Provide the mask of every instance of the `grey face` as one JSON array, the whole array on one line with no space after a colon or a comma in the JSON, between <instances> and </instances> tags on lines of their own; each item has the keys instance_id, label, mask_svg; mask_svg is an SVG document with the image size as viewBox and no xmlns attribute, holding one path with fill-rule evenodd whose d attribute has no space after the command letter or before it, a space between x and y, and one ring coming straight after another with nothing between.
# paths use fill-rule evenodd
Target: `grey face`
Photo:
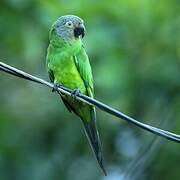
<instances>
[{"instance_id":1,"label":"grey face","mask_svg":"<svg viewBox=\"0 0 180 180\"><path fill-rule=\"evenodd\" d=\"M67 41L70 40L76 39L80 37L84 38L85 29L84 24L82 19L77 16L72 15L68 15L66 16L62 16L56 21L54 25L57 33L60 37Z\"/></svg>"}]
</instances>

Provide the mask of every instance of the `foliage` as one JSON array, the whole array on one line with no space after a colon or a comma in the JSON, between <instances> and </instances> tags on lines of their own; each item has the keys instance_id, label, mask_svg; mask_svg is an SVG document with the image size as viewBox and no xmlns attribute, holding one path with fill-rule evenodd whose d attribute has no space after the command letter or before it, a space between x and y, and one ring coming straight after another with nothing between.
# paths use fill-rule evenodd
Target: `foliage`
<instances>
[{"instance_id":1,"label":"foliage","mask_svg":"<svg viewBox=\"0 0 180 180\"><path fill-rule=\"evenodd\" d=\"M160 127L180 133L180 77L180 23L179 0L169 0L143 0L99 1L73 1L43 0L9 0L0 2L0 57L4 62L22 69L32 74L48 79L45 66L46 50L48 43L48 32L51 25L59 16L66 14L76 14L84 19L87 31L84 42L91 61L95 84L95 97L100 100L136 118ZM109 175L104 177L98 168L83 133L81 124L77 117L67 111L57 95L38 85L2 74L0 75L1 89L0 97L1 101L0 120L0 179L6 180L17 179L37 180L64 179L85 180L100 179L105 180L124 179L146 179L178 179L180 157L178 144L161 139L127 124L108 115L98 111L98 123L103 144L106 163Z\"/></svg>"}]
</instances>

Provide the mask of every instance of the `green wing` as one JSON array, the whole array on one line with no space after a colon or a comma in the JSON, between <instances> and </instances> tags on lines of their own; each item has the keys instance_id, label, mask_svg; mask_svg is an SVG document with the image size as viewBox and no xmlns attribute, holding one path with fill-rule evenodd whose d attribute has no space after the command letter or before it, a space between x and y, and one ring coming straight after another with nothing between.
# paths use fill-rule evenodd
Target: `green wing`
<instances>
[{"instance_id":1,"label":"green wing","mask_svg":"<svg viewBox=\"0 0 180 180\"><path fill-rule=\"evenodd\" d=\"M93 93L94 89L93 84L93 80L91 68L89 61L89 59L83 46L82 45L81 51L77 54L74 56L74 60L78 71L80 75L83 80L87 91L87 95L91 97L93 97Z\"/></svg>"},{"instance_id":2,"label":"green wing","mask_svg":"<svg viewBox=\"0 0 180 180\"><path fill-rule=\"evenodd\" d=\"M99 135L96 124L96 117L95 108L92 106L88 106L89 107L88 110L90 114L90 120L86 121L83 119L82 119L87 137L88 137L89 141L94 152L97 160L105 175L106 175L106 171L104 167L103 160L102 149L100 140ZM83 46L81 50L74 58L75 63L79 73L84 82L87 91L87 95L91 97L93 97L93 80L91 68L88 57ZM84 117L87 119L87 112ZM86 107L87 109L87 105Z\"/></svg>"}]
</instances>

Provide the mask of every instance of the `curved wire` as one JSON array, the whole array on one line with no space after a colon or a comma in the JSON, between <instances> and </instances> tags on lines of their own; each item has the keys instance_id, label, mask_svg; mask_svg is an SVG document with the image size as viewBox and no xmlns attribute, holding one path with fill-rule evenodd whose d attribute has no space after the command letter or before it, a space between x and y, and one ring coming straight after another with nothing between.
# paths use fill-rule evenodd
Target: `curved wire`
<instances>
[{"instance_id":1,"label":"curved wire","mask_svg":"<svg viewBox=\"0 0 180 180\"><path fill-rule=\"evenodd\" d=\"M79 100L89 104L93 105L97 107L103 111L108 113L112 115L122 119L140 128L167 139L175 142L180 143L180 135L155 127L152 126L141 122L109 106L95 99L89 97L83 94L79 93L76 98ZM37 77L31 75L25 72L8 65L2 62L0 62L0 70L15 76L28 80L38 83L43 84L51 88L54 88L54 84L46 81ZM73 94L71 94L73 90L70 89L65 87L58 87L57 89L58 91L67 95L71 96Z\"/></svg>"}]
</instances>

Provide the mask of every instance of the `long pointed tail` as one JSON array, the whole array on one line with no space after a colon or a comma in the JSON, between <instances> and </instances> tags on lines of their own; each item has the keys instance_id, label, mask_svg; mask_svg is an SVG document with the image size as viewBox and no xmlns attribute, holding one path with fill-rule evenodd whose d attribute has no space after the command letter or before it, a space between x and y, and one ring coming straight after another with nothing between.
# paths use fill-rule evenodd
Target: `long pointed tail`
<instances>
[{"instance_id":1,"label":"long pointed tail","mask_svg":"<svg viewBox=\"0 0 180 180\"><path fill-rule=\"evenodd\" d=\"M85 132L91 146L91 148L92 148L99 165L100 166L102 170L106 177L107 174L106 171L104 167L103 158L101 144L99 136L96 125L96 123L95 119L94 119L89 122L85 122L83 121Z\"/></svg>"}]
</instances>

